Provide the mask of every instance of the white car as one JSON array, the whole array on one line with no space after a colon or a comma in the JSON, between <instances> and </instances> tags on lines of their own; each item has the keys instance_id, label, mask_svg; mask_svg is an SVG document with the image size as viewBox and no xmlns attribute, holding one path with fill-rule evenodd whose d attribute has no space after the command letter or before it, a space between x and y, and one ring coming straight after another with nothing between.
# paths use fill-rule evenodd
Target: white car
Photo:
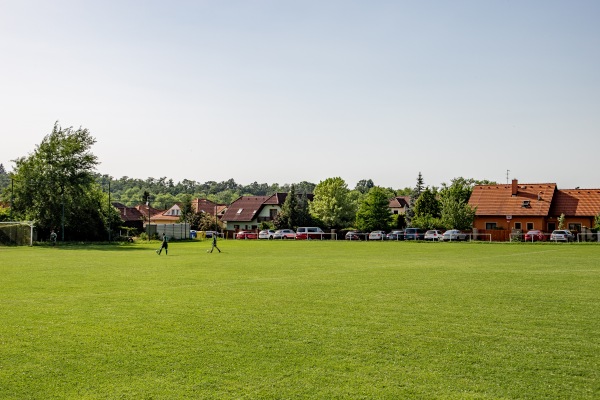
<instances>
[{"instance_id":1,"label":"white car","mask_svg":"<svg viewBox=\"0 0 600 400\"><path fill-rule=\"evenodd\" d=\"M384 231L378 230L377 231L373 231L369 233L368 240L385 240L386 238L386 234Z\"/></svg>"},{"instance_id":2,"label":"white car","mask_svg":"<svg viewBox=\"0 0 600 400\"><path fill-rule=\"evenodd\" d=\"M442 240L443 233L441 231L435 230L429 230L425 232L424 240L438 241Z\"/></svg>"},{"instance_id":3,"label":"white car","mask_svg":"<svg viewBox=\"0 0 600 400\"><path fill-rule=\"evenodd\" d=\"M275 234L275 231L273 230L261 230L259 233L258 238L261 239L273 239Z\"/></svg>"},{"instance_id":4,"label":"white car","mask_svg":"<svg viewBox=\"0 0 600 400\"><path fill-rule=\"evenodd\" d=\"M455 241L466 240L467 238L467 234L463 233L460 231L456 229L452 229L444 232L442 239L444 241Z\"/></svg>"},{"instance_id":5,"label":"white car","mask_svg":"<svg viewBox=\"0 0 600 400\"><path fill-rule=\"evenodd\" d=\"M276 230L273 236L273 239L284 239L282 240L289 239L295 239L296 235L295 231L291 229L279 229L281 230Z\"/></svg>"},{"instance_id":6,"label":"white car","mask_svg":"<svg viewBox=\"0 0 600 400\"><path fill-rule=\"evenodd\" d=\"M550 237L550 241L562 241L569 242L574 240L574 235L568 230L555 230L551 233Z\"/></svg>"}]
</instances>

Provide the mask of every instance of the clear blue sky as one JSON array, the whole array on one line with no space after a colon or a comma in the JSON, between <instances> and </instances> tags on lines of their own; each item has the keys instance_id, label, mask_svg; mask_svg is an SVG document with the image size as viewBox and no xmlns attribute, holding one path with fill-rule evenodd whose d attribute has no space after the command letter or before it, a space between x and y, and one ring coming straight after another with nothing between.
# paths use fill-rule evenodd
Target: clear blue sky
<instances>
[{"instance_id":1,"label":"clear blue sky","mask_svg":"<svg viewBox=\"0 0 600 400\"><path fill-rule=\"evenodd\" d=\"M556 182L560 188L600 188L598 157L600 139L600 1L460 1L176 1L0 1L0 160L10 171L13 159L31 153L58 120L62 126L87 127L98 142L92 149L102 162L97 171L118 177L192 179L200 182L233 179L239 183L291 183L306 180L314 183L340 175L352 189L360 179L372 179L376 185L397 188L413 186L420 170L427 185L438 185L459 176L506 182L506 171L523 183Z\"/></svg>"}]
</instances>

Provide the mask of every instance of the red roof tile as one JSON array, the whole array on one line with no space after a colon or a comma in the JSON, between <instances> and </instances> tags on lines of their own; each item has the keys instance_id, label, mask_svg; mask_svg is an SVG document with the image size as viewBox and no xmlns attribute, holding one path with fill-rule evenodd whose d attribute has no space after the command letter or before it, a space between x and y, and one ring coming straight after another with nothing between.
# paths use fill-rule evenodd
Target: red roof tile
<instances>
[{"instance_id":1,"label":"red roof tile","mask_svg":"<svg viewBox=\"0 0 600 400\"><path fill-rule=\"evenodd\" d=\"M500 185L479 185L474 187L469 201L469 205L476 208L476 216L510 215L537 216L548 216L556 188L556 183L526 184L517 184L517 192L515 196L512 195L512 184Z\"/></svg>"},{"instance_id":2,"label":"red roof tile","mask_svg":"<svg viewBox=\"0 0 600 400\"><path fill-rule=\"evenodd\" d=\"M272 196L242 196L233 202L228 208L222 218L223 221L232 222L236 221L247 222L253 220L257 212L259 212L266 200L267 200Z\"/></svg>"},{"instance_id":3,"label":"red roof tile","mask_svg":"<svg viewBox=\"0 0 600 400\"><path fill-rule=\"evenodd\" d=\"M408 196L400 196L392 198L389 202L389 208L401 208L405 207L409 205L410 197Z\"/></svg>"},{"instance_id":4,"label":"red roof tile","mask_svg":"<svg viewBox=\"0 0 600 400\"><path fill-rule=\"evenodd\" d=\"M581 216L592 217L600 214L600 189L567 189L565 190L558 190L554 197L554 199L550 213L554 216L559 216L563 214L566 216Z\"/></svg>"}]
</instances>

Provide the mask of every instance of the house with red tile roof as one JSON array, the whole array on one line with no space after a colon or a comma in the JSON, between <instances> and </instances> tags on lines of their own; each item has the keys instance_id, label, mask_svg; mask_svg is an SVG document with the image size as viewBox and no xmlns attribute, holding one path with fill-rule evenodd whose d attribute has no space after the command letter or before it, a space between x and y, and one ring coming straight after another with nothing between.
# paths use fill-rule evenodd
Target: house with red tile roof
<instances>
[{"instance_id":1,"label":"house with red tile roof","mask_svg":"<svg viewBox=\"0 0 600 400\"><path fill-rule=\"evenodd\" d=\"M176 224L180 222L180 218L182 214L181 203L176 203L168 209L161 213L156 214L151 216L151 220L152 224L160 225L165 224Z\"/></svg>"},{"instance_id":2,"label":"house with red tile roof","mask_svg":"<svg viewBox=\"0 0 600 400\"><path fill-rule=\"evenodd\" d=\"M192 200L192 208L196 214L201 212L206 213L212 215L217 215L217 218L220 218L224 213L227 208L227 206L223 204L218 204L206 199L195 198L197 199Z\"/></svg>"},{"instance_id":3,"label":"house with red tile roof","mask_svg":"<svg viewBox=\"0 0 600 400\"><path fill-rule=\"evenodd\" d=\"M389 204L390 212L393 214L406 214L407 209L408 211L410 198L409 196L398 196L391 199L390 198Z\"/></svg>"},{"instance_id":4,"label":"house with red tile roof","mask_svg":"<svg viewBox=\"0 0 600 400\"><path fill-rule=\"evenodd\" d=\"M596 216L600 214L600 189L565 189L563 190L558 190L555 194L550 212L551 217L556 218L563 214L565 218L565 227L572 231L581 232L594 227Z\"/></svg>"},{"instance_id":5,"label":"house with red tile roof","mask_svg":"<svg viewBox=\"0 0 600 400\"><path fill-rule=\"evenodd\" d=\"M288 193L276 193L270 196L242 196L233 202L227 209L221 218L226 230L230 231L249 230L257 230L261 222L268 222L273 221L281 210ZM312 201L313 195L307 194L308 201ZM299 198L303 195L298 194Z\"/></svg>"},{"instance_id":6,"label":"house with red tile roof","mask_svg":"<svg viewBox=\"0 0 600 400\"><path fill-rule=\"evenodd\" d=\"M516 231L526 232L535 228L548 233L558 228L558 220L562 213L565 217L565 227L574 231L581 232L584 227L593 227L594 217L600 213L600 190L590 189L558 190L556 183L547 183L521 184L514 178L511 184L501 185L478 185L474 187L468 204L476 209L473 227L480 231L504 231L504 240L508 239L511 232ZM496 235L495 240L502 239Z\"/></svg>"},{"instance_id":7,"label":"house with red tile roof","mask_svg":"<svg viewBox=\"0 0 600 400\"><path fill-rule=\"evenodd\" d=\"M152 223L155 223L154 218L157 215L161 214L166 210L162 210L154 208L146 204L140 204L135 207L143 216L144 218L144 225L145 227L149 220L151 224Z\"/></svg>"},{"instance_id":8,"label":"house with red tile roof","mask_svg":"<svg viewBox=\"0 0 600 400\"><path fill-rule=\"evenodd\" d=\"M134 207L128 207L121 203L113 202L112 204L119 212L121 218L123 222L123 226L130 228L134 228L141 232L144 226L144 217L142 213L138 209Z\"/></svg>"}]
</instances>

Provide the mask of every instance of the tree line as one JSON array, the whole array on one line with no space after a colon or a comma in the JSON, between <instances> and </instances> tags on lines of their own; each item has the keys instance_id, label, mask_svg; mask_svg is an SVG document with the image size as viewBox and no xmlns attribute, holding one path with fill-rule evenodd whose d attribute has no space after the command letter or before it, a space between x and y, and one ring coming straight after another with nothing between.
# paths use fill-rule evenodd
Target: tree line
<instances>
[{"instance_id":1,"label":"tree line","mask_svg":"<svg viewBox=\"0 0 600 400\"><path fill-rule=\"evenodd\" d=\"M98 158L90 151L96 141L86 129L63 128L56 122L51 133L45 137L32 153L14 160L15 166L10 174L0 163L0 220L31 220L36 222L38 231L43 238L55 229L67 240L105 240L122 224L118 211L110 204L117 201L130 207L147 202L156 208L166 209L176 203L183 204L183 218L198 227L209 224L214 225L216 221L203 220L191 210L191 199L205 198L219 204L230 204L241 196L265 196L280 192L289 193L279 215L271 226L278 228L294 228L298 226L313 225L334 229L356 228L364 231L385 230L407 226L430 228L448 228L467 229L472 222L474 211L467 204L474 184L491 182L457 178L439 188L426 186L420 172L414 187L395 189L376 186L371 179L360 180L352 190L343 179L338 177L330 178L316 184L304 181L299 183L279 185L253 182L249 185L238 184L232 179L222 182L208 181L203 183L186 179L176 183L167 177L142 179L123 177L118 179L97 173ZM397 196L409 196L410 207L406 215L392 215L389 209L389 200ZM308 202L307 194L313 194L313 200Z\"/></svg>"}]
</instances>

